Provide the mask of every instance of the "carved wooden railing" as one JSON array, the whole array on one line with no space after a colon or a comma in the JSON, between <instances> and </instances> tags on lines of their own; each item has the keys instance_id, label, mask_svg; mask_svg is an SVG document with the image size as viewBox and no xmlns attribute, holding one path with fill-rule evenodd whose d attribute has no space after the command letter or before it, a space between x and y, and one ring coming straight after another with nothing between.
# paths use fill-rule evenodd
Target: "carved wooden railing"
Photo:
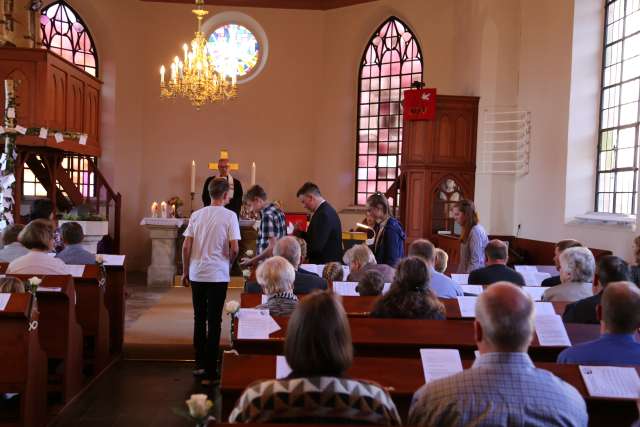
<instances>
[{"instance_id":1,"label":"carved wooden railing","mask_svg":"<svg viewBox=\"0 0 640 427\"><path fill-rule=\"evenodd\" d=\"M88 159L89 171L94 174L95 190L94 196L92 201L95 205L96 211L100 214L104 214L113 229L112 233L113 247L115 253L120 253L120 236L121 220L122 198L120 193L114 191L100 171L93 160Z\"/></svg>"}]
</instances>

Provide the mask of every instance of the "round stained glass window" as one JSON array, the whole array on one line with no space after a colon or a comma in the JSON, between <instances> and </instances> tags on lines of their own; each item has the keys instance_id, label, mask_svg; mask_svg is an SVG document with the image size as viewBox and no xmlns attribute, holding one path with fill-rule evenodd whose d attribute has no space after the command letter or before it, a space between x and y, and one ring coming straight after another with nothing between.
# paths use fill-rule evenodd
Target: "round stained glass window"
<instances>
[{"instance_id":1,"label":"round stained glass window","mask_svg":"<svg viewBox=\"0 0 640 427\"><path fill-rule=\"evenodd\" d=\"M218 28L211 33L207 44L209 52L213 57L215 64L219 64L225 74L229 75L234 74L240 77L244 76L251 72L258 63L260 56L260 46L255 36L250 30L243 26L235 24L227 24Z\"/></svg>"}]
</instances>

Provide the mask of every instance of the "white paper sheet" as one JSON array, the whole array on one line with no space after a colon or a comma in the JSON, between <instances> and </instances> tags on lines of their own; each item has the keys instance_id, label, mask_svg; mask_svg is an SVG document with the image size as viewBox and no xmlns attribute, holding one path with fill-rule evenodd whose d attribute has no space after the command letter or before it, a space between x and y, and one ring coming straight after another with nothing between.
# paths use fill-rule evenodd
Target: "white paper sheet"
<instances>
[{"instance_id":1,"label":"white paper sheet","mask_svg":"<svg viewBox=\"0 0 640 427\"><path fill-rule=\"evenodd\" d=\"M4 311L6 308L8 304L11 294L9 293L0 293L0 311Z\"/></svg>"},{"instance_id":2,"label":"white paper sheet","mask_svg":"<svg viewBox=\"0 0 640 427\"><path fill-rule=\"evenodd\" d=\"M268 296L264 294L262 294L261 297L261 304L266 304L268 300Z\"/></svg>"},{"instance_id":3,"label":"white paper sheet","mask_svg":"<svg viewBox=\"0 0 640 427\"><path fill-rule=\"evenodd\" d=\"M590 366L580 366L579 369L590 396L595 397L636 399L640 397L640 379L635 368L631 367Z\"/></svg>"},{"instance_id":4,"label":"white paper sheet","mask_svg":"<svg viewBox=\"0 0 640 427\"><path fill-rule=\"evenodd\" d=\"M99 254L103 257L105 266L123 266L124 264L125 259L126 255L101 254Z\"/></svg>"},{"instance_id":5,"label":"white paper sheet","mask_svg":"<svg viewBox=\"0 0 640 427\"><path fill-rule=\"evenodd\" d=\"M552 315L550 316L556 315L553 305L551 302L535 302L536 316L537 316Z\"/></svg>"},{"instance_id":6,"label":"white paper sheet","mask_svg":"<svg viewBox=\"0 0 640 427\"><path fill-rule=\"evenodd\" d=\"M302 264L298 267L300 268L307 271L317 274L321 276L322 272L322 266L317 265L313 264ZM318 267L320 267L320 271L318 273Z\"/></svg>"},{"instance_id":7,"label":"white paper sheet","mask_svg":"<svg viewBox=\"0 0 640 427\"><path fill-rule=\"evenodd\" d=\"M551 276L547 273L535 271L536 272L529 272L521 273L524 279L526 287L527 286L539 287L543 281Z\"/></svg>"},{"instance_id":8,"label":"white paper sheet","mask_svg":"<svg viewBox=\"0 0 640 427\"><path fill-rule=\"evenodd\" d=\"M564 323L559 315L544 315L535 317L535 328L538 339L541 346L570 346L571 344Z\"/></svg>"},{"instance_id":9,"label":"white paper sheet","mask_svg":"<svg viewBox=\"0 0 640 427\"><path fill-rule=\"evenodd\" d=\"M277 357L276 355L276 379L281 379L285 378L289 375L290 375L292 371L286 360L285 356L278 355Z\"/></svg>"},{"instance_id":10,"label":"white paper sheet","mask_svg":"<svg viewBox=\"0 0 640 427\"><path fill-rule=\"evenodd\" d=\"M464 296L457 298L462 318L463 317L475 317L475 306L477 298L478 297Z\"/></svg>"},{"instance_id":11,"label":"white paper sheet","mask_svg":"<svg viewBox=\"0 0 640 427\"><path fill-rule=\"evenodd\" d=\"M385 294L390 290L391 284L392 283L384 283L382 293Z\"/></svg>"},{"instance_id":12,"label":"white paper sheet","mask_svg":"<svg viewBox=\"0 0 640 427\"><path fill-rule=\"evenodd\" d=\"M420 354L422 362L423 371L426 383L453 375L462 371L463 369L460 356L459 351L455 349L421 349Z\"/></svg>"},{"instance_id":13,"label":"white paper sheet","mask_svg":"<svg viewBox=\"0 0 640 427\"><path fill-rule=\"evenodd\" d=\"M360 296L356 290L357 282L333 282L333 290L336 294L344 296Z\"/></svg>"},{"instance_id":14,"label":"white paper sheet","mask_svg":"<svg viewBox=\"0 0 640 427\"><path fill-rule=\"evenodd\" d=\"M238 339L268 339L270 334L279 330L280 330L280 327L270 315L268 310L248 309L241 309L238 313Z\"/></svg>"},{"instance_id":15,"label":"white paper sheet","mask_svg":"<svg viewBox=\"0 0 640 427\"><path fill-rule=\"evenodd\" d=\"M521 288L525 292L535 301L540 301L544 292L549 288L545 288L537 286L525 286Z\"/></svg>"},{"instance_id":16,"label":"white paper sheet","mask_svg":"<svg viewBox=\"0 0 640 427\"><path fill-rule=\"evenodd\" d=\"M536 267L531 265L515 265L514 267L516 271L524 275L525 274L530 273L534 273L538 271Z\"/></svg>"},{"instance_id":17,"label":"white paper sheet","mask_svg":"<svg viewBox=\"0 0 640 427\"><path fill-rule=\"evenodd\" d=\"M451 274L451 277L454 282L460 285L464 285L469 283L468 282L469 274Z\"/></svg>"},{"instance_id":18,"label":"white paper sheet","mask_svg":"<svg viewBox=\"0 0 640 427\"><path fill-rule=\"evenodd\" d=\"M40 286L37 288L37 292L48 292L57 293L62 291L62 288L60 287L46 287Z\"/></svg>"},{"instance_id":19,"label":"white paper sheet","mask_svg":"<svg viewBox=\"0 0 640 427\"><path fill-rule=\"evenodd\" d=\"M75 278L81 278L83 275L85 267L85 265L68 265L70 264L66 265L67 274L71 275Z\"/></svg>"},{"instance_id":20,"label":"white paper sheet","mask_svg":"<svg viewBox=\"0 0 640 427\"><path fill-rule=\"evenodd\" d=\"M48 135L48 129L46 128L40 128L39 134L39 138L43 139L47 139Z\"/></svg>"},{"instance_id":21,"label":"white paper sheet","mask_svg":"<svg viewBox=\"0 0 640 427\"><path fill-rule=\"evenodd\" d=\"M483 286L481 285L468 285L464 284L460 286L465 294L466 293L476 295L480 295L483 291Z\"/></svg>"},{"instance_id":22,"label":"white paper sheet","mask_svg":"<svg viewBox=\"0 0 640 427\"><path fill-rule=\"evenodd\" d=\"M475 350L474 352L474 356L476 360L480 355L480 354L479 350Z\"/></svg>"}]
</instances>

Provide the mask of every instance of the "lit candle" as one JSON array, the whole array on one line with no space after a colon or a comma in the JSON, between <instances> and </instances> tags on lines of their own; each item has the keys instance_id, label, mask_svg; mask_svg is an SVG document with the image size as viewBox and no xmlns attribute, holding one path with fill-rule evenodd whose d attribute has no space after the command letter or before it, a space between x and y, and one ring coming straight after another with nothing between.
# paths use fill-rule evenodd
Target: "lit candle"
<instances>
[{"instance_id":1,"label":"lit candle","mask_svg":"<svg viewBox=\"0 0 640 427\"><path fill-rule=\"evenodd\" d=\"M185 43L183 46L184 56L185 60L185 64L187 62L188 52L188 45Z\"/></svg>"},{"instance_id":2,"label":"lit candle","mask_svg":"<svg viewBox=\"0 0 640 427\"><path fill-rule=\"evenodd\" d=\"M158 216L158 203L155 201L154 201L151 206L151 213L154 218Z\"/></svg>"},{"instance_id":3,"label":"lit candle","mask_svg":"<svg viewBox=\"0 0 640 427\"><path fill-rule=\"evenodd\" d=\"M195 160L192 160L191 169L190 191L191 193L195 193L196 170L196 165Z\"/></svg>"},{"instance_id":4,"label":"lit candle","mask_svg":"<svg viewBox=\"0 0 640 427\"><path fill-rule=\"evenodd\" d=\"M161 212L162 218L166 218L168 217L167 204L164 200L161 204Z\"/></svg>"},{"instance_id":5,"label":"lit candle","mask_svg":"<svg viewBox=\"0 0 640 427\"><path fill-rule=\"evenodd\" d=\"M161 81L161 85L164 85L165 81L165 72L166 70L164 65L162 65L160 69Z\"/></svg>"},{"instance_id":6,"label":"lit candle","mask_svg":"<svg viewBox=\"0 0 640 427\"><path fill-rule=\"evenodd\" d=\"M172 204L171 209L171 217L175 218L176 216L176 205L174 204Z\"/></svg>"},{"instance_id":7,"label":"lit candle","mask_svg":"<svg viewBox=\"0 0 640 427\"><path fill-rule=\"evenodd\" d=\"M256 163L254 162L252 162L251 179L251 184L252 186L256 184Z\"/></svg>"}]
</instances>

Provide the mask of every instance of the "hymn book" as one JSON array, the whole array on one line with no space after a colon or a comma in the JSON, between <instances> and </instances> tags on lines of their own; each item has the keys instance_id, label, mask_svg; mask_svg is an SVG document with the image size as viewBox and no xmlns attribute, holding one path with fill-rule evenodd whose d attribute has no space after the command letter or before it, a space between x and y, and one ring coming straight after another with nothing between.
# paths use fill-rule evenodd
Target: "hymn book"
<instances>
[{"instance_id":1,"label":"hymn book","mask_svg":"<svg viewBox=\"0 0 640 427\"><path fill-rule=\"evenodd\" d=\"M453 375L463 371L459 350L455 349L421 349L420 352L424 375L426 383Z\"/></svg>"},{"instance_id":2,"label":"hymn book","mask_svg":"<svg viewBox=\"0 0 640 427\"><path fill-rule=\"evenodd\" d=\"M535 328L539 343L542 346L570 346L571 343L564 324L561 317L558 315L540 315L535 317Z\"/></svg>"},{"instance_id":3,"label":"hymn book","mask_svg":"<svg viewBox=\"0 0 640 427\"><path fill-rule=\"evenodd\" d=\"M580 366L579 369L590 396L594 397L611 398L636 399L640 397L640 379L635 368L631 367L591 366Z\"/></svg>"},{"instance_id":4,"label":"hymn book","mask_svg":"<svg viewBox=\"0 0 640 427\"><path fill-rule=\"evenodd\" d=\"M270 334L282 329L280 327L270 315L269 310L249 309L243 309L245 308L239 310L237 315L238 319L238 339L268 339Z\"/></svg>"}]
</instances>

